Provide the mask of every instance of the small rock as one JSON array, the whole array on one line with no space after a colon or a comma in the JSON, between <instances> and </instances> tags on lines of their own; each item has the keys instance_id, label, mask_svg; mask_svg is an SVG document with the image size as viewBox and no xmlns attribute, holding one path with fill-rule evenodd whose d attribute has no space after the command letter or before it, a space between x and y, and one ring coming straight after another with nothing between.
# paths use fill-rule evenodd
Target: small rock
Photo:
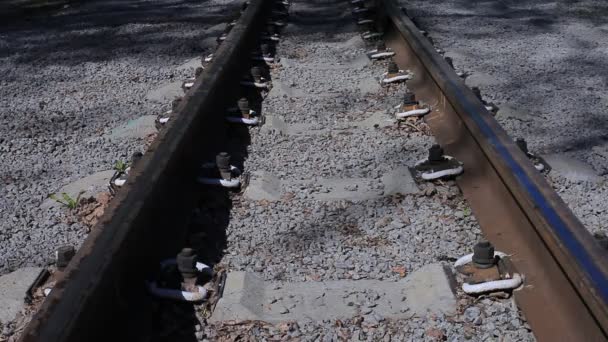
<instances>
[{"instance_id":1,"label":"small rock","mask_svg":"<svg viewBox=\"0 0 608 342\"><path fill-rule=\"evenodd\" d=\"M474 306L467 308L464 312L464 317L467 322L473 322L480 316L481 312L482 311L478 308Z\"/></svg>"},{"instance_id":2,"label":"small rock","mask_svg":"<svg viewBox=\"0 0 608 342\"><path fill-rule=\"evenodd\" d=\"M430 328L425 331L426 336L432 339L440 341L444 340L445 336L443 331L440 329L434 328Z\"/></svg>"}]
</instances>

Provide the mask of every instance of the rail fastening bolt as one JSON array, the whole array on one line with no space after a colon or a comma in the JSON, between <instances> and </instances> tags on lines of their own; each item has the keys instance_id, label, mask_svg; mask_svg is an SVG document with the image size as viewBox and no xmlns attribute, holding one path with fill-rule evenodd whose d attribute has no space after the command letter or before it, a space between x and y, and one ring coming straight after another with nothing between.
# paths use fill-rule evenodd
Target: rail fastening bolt
<instances>
[{"instance_id":1,"label":"rail fastening bolt","mask_svg":"<svg viewBox=\"0 0 608 342\"><path fill-rule=\"evenodd\" d=\"M56 265L58 269L62 269L66 267L69 263L75 254L75 248L72 246L60 246L56 251Z\"/></svg>"},{"instance_id":2,"label":"rail fastening bolt","mask_svg":"<svg viewBox=\"0 0 608 342\"><path fill-rule=\"evenodd\" d=\"M527 142L522 138L517 138L515 142L516 142L516 144L520 149L521 150L526 154L528 154L529 151L527 146Z\"/></svg>"},{"instance_id":3,"label":"rail fastening bolt","mask_svg":"<svg viewBox=\"0 0 608 342\"><path fill-rule=\"evenodd\" d=\"M143 153L138 151L136 152L134 152L131 158L131 167L132 167L137 163L140 161L143 156Z\"/></svg>"},{"instance_id":4,"label":"rail fastening bolt","mask_svg":"<svg viewBox=\"0 0 608 342\"><path fill-rule=\"evenodd\" d=\"M260 67L256 66L255 66L251 68L251 74L254 79L255 82L262 82L262 70Z\"/></svg>"},{"instance_id":5,"label":"rail fastening bolt","mask_svg":"<svg viewBox=\"0 0 608 342\"><path fill-rule=\"evenodd\" d=\"M274 35L277 31L276 32L276 27L274 25L270 24L268 25L267 26L267 31L270 36Z\"/></svg>"},{"instance_id":6,"label":"rail fastening bolt","mask_svg":"<svg viewBox=\"0 0 608 342\"><path fill-rule=\"evenodd\" d=\"M434 144L429 150L429 161L434 162L442 162L444 159L444 152L443 148L439 145L438 144Z\"/></svg>"},{"instance_id":7,"label":"rail fastening bolt","mask_svg":"<svg viewBox=\"0 0 608 342\"><path fill-rule=\"evenodd\" d=\"M476 96L480 101L483 101L480 89L477 87L472 87L471 89Z\"/></svg>"},{"instance_id":8,"label":"rail fastening bolt","mask_svg":"<svg viewBox=\"0 0 608 342\"><path fill-rule=\"evenodd\" d=\"M452 69L455 69L453 63L453 59L450 57L445 57L445 60Z\"/></svg>"},{"instance_id":9,"label":"rail fastening bolt","mask_svg":"<svg viewBox=\"0 0 608 342\"><path fill-rule=\"evenodd\" d=\"M399 69L397 65L394 61L390 61L388 65L388 73L391 74L397 74L399 71Z\"/></svg>"},{"instance_id":10,"label":"rail fastening bolt","mask_svg":"<svg viewBox=\"0 0 608 342\"><path fill-rule=\"evenodd\" d=\"M493 245L488 241L480 241L474 246L473 251L473 255L472 260L475 267L484 269L493 267L496 263L496 260L494 256L495 250Z\"/></svg>"},{"instance_id":11,"label":"rail fastening bolt","mask_svg":"<svg viewBox=\"0 0 608 342\"><path fill-rule=\"evenodd\" d=\"M386 46L384 42L383 41L379 41L376 46L377 52L385 51L386 50Z\"/></svg>"},{"instance_id":12,"label":"rail fastening bolt","mask_svg":"<svg viewBox=\"0 0 608 342\"><path fill-rule=\"evenodd\" d=\"M181 96L180 98L176 98L172 100L171 104L171 108L172 112L176 112L177 110L177 109L182 101L182 100Z\"/></svg>"},{"instance_id":13,"label":"rail fastening bolt","mask_svg":"<svg viewBox=\"0 0 608 342\"><path fill-rule=\"evenodd\" d=\"M244 98L240 98L237 102L237 106L240 111L241 111L241 115L245 118L249 118L250 114L250 107L249 102L247 98L243 97Z\"/></svg>"},{"instance_id":14,"label":"rail fastening bolt","mask_svg":"<svg viewBox=\"0 0 608 342\"><path fill-rule=\"evenodd\" d=\"M192 248L183 248L181 252L177 255L176 259L177 265L178 270L184 279L184 280L189 279L196 278L197 269L196 268L196 262L197 256Z\"/></svg>"},{"instance_id":15,"label":"rail fastening bolt","mask_svg":"<svg viewBox=\"0 0 608 342\"><path fill-rule=\"evenodd\" d=\"M407 92L404 94L403 105L415 105L419 103L416 100L415 94L410 92Z\"/></svg>"},{"instance_id":16,"label":"rail fastening bolt","mask_svg":"<svg viewBox=\"0 0 608 342\"><path fill-rule=\"evenodd\" d=\"M231 180L232 176L230 162L230 155L226 152L220 152L216 157L216 164L218 169L220 173L221 178L227 180Z\"/></svg>"},{"instance_id":17,"label":"rail fastening bolt","mask_svg":"<svg viewBox=\"0 0 608 342\"><path fill-rule=\"evenodd\" d=\"M260 49L263 56L268 56L272 55L272 50L270 45L265 43L264 43L260 45Z\"/></svg>"}]
</instances>

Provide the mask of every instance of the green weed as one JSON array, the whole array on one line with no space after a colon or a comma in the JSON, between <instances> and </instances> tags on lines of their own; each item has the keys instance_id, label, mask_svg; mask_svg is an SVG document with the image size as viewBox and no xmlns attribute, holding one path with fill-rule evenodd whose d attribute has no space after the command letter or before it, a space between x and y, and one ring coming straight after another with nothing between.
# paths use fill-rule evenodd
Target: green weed
<instances>
[{"instance_id":1,"label":"green weed","mask_svg":"<svg viewBox=\"0 0 608 342\"><path fill-rule=\"evenodd\" d=\"M126 172L127 168L128 168L128 164L122 161L123 160L119 160L115 162L114 168L117 172L122 173Z\"/></svg>"},{"instance_id":2,"label":"green weed","mask_svg":"<svg viewBox=\"0 0 608 342\"><path fill-rule=\"evenodd\" d=\"M75 199L66 193L62 193L62 198L58 198L56 194L51 194L49 197L59 203L63 205L72 210L76 208L78 206L81 196L84 192L85 191L81 191Z\"/></svg>"}]
</instances>

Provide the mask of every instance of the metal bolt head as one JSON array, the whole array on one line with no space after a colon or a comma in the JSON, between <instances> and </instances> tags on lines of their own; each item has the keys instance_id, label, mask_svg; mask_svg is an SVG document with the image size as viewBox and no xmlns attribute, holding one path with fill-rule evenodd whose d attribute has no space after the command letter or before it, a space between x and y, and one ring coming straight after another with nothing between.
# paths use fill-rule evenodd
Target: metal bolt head
<instances>
[{"instance_id":1,"label":"metal bolt head","mask_svg":"<svg viewBox=\"0 0 608 342\"><path fill-rule=\"evenodd\" d=\"M471 89L476 96L479 100L482 100L482 98L480 90L478 87L472 87Z\"/></svg>"},{"instance_id":2,"label":"metal bolt head","mask_svg":"<svg viewBox=\"0 0 608 342\"><path fill-rule=\"evenodd\" d=\"M605 233L601 232L597 232L593 234L594 237L601 247L605 248L603 249L608 249L608 237Z\"/></svg>"},{"instance_id":3,"label":"metal bolt head","mask_svg":"<svg viewBox=\"0 0 608 342\"><path fill-rule=\"evenodd\" d=\"M182 98L174 98L176 99L172 100L171 106L172 112L178 111L177 110L177 109L181 103L182 102Z\"/></svg>"},{"instance_id":4,"label":"metal bolt head","mask_svg":"<svg viewBox=\"0 0 608 342\"><path fill-rule=\"evenodd\" d=\"M414 105L418 104L418 101L416 101L415 94L410 92L406 92L404 95L403 105Z\"/></svg>"},{"instance_id":5,"label":"metal bolt head","mask_svg":"<svg viewBox=\"0 0 608 342\"><path fill-rule=\"evenodd\" d=\"M251 68L251 74L254 79L256 82L261 81L262 75L262 70L260 67L256 66L255 66Z\"/></svg>"},{"instance_id":6,"label":"metal bolt head","mask_svg":"<svg viewBox=\"0 0 608 342\"><path fill-rule=\"evenodd\" d=\"M250 112L250 107L249 102L247 98L243 97L244 98L240 98L237 102L237 106L239 110L240 110L242 115L248 117Z\"/></svg>"},{"instance_id":7,"label":"metal bolt head","mask_svg":"<svg viewBox=\"0 0 608 342\"><path fill-rule=\"evenodd\" d=\"M487 241L480 241L474 246L473 251L474 251L472 259L474 266L478 268L489 268L495 265L496 261L494 257L495 250L493 245Z\"/></svg>"},{"instance_id":8,"label":"metal bolt head","mask_svg":"<svg viewBox=\"0 0 608 342\"><path fill-rule=\"evenodd\" d=\"M394 61L390 61L388 65L388 73L391 74L395 74L399 72L399 69L397 65Z\"/></svg>"},{"instance_id":9,"label":"metal bolt head","mask_svg":"<svg viewBox=\"0 0 608 342\"><path fill-rule=\"evenodd\" d=\"M265 43L260 45L260 49L263 56L268 56L272 54L272 49L270 45Z\"/></svg>"},{"instance_id":10,"label":"metal bolt head","mask_svg":"<svg viewBox=\"0 0 608 342\"><path fill-rule=\"evenodd\" d=\"M219 168L229 168L230 166L230 155L226 152L220 152L216 157L216 163Z\"/></svg>"},{"instance_id":11,"label":"metal bolt head","mask_svg":"<svg viewBox=\"0 0 608 342\"><path fill-rule=\"evenodd\" d=\"M527 154L529 151L527 146L527 142L522 138L517 138L515 142L516 142L516 144L523 152Z\"/></svg>"},{"instance_id":12,"label":"metal bolt head","mask_svg":"<svg viewBox=\"0 0 608 342\"><path fill-rule=\"evenodd\" d=\"M231 172L230 161L230 155L226 152L220 152L216 157L216 164L222 179L230 180L232 176Z\"/></svg>"},{"instance_id":13,"label":"metal bolt head","mask_svg":"<svg viewBox=\"0 0 608 342\"><path fill-rule=\"evenodd\" d=\"M440 162L444 160L444 153L443 149L440 145L436 144L434 144L429 150L429 161L436 162Z\"/></svg>"},{"instance_id":14,"label":"metal bolt head","mask_svg":"<svg viewBox=\"0 0 608 342\"><path fill-rule=\"evenodd\" d=\"M218 45L222 43L222 41L226 39L227 35L224 33L221 34L221 35L216 38L216 41Z\"/></svg>"},{"instance_id":15,"label":"metal bolt head","mask_svg":"<svg viewBox=\"0 0 608 342\"><path fill-rule=\"evenodd\" d=\"M184 248L177 256L176 260L177 262L177 267L179 271L184 279L196 277L196 273L197 271L196 266L196 262L197 256L192 248Z\"/></svg>"},{"instance_id":16,"label":"metal bolt head","mask_svg":"<svg viewBox=\"0 0 608 342\"><path fill-rule=\"evenodd\" d=\"M143 157L143 153L138 151L134 153L133 154L131 158L131 165L133 166Z\"/></svg>"},{"instance_id":17,"label":"metal bolt head","mask_svg":"<svg viewBox=\"0 0 608 342\"><path fill-rule=\"evenodd\" d=\"M228 34L231 30L233 28L234 24L232 22L227 24L224 30L224 34Z\"/></svg>"},{"instance_id":18,"label":"metal bolt head","mask_svg":"<svg viewBox=\"0 0 608 342\"><path fill-rule=\"evenodd\" d=\"M454 69L453 60L451 57L445 57L445 60L452 69Z\"/></svg>"},{"instance_id":19,"label":"metal bolt head","mask_svg":"<svg viewBox=\"0 0 608 342\"><path fill-rule=\"evenodd\" d=\"M69 263L75 254L75 248L72 246L62 246L57 249L55 254L56 258L56 265L58 269L62 269L66 267Z\"/></svg>"},{"instance_id":20,"label":"metal bolt head","mask_svg":"<svg viewBox=\"0 0 608 342\"><path fill-rule=\"evenodd\" d=\"M286 14L287 14L287 7L281 2L275 2L273 5L274 10L277 11L282 12Z\"/></svg>"}]
</instances>

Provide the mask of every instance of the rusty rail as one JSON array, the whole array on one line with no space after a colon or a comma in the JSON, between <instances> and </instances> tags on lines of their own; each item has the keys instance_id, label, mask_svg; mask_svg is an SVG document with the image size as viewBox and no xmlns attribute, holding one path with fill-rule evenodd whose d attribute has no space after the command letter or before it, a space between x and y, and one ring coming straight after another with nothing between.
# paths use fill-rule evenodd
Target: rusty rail
<instances>
[{"instance_id":1,"label":"rusty rail","mask_svg":"<svg viewBox=\"0 0 608 342\"><path fill-rule=\"evenodd\" d=\"M214 56L214 61L197 80L191 91L187 94L170 126L160 134L150 149L130 174L129 180L85 241L63 275L21 336L22 342L76 341L107 341L128 339L128 332L141 321L147 309L142 298L146 292L144 284L146 277L163 257L174 255L183 241L184 228L196 201L195 178L202 156L218 153L226 138L224 112L232 93L239 88L233 85L238 82L248 64L242 62L249 59L249 51L257 41L257 32L262 29L270 0L252 0Z\"/></svg>"},{"instance_id":2,"label":"rusty rail","mask_svg":"<svg viewBox=\"0 0 608 342\"><path fill-rule=\"evenodd\" d=\"M380 10L377 19L385 32L385 39L397 53L399 65L414 70L416 77L410 84L423 99L439 110L427 119L437 139L452 154L465 162L465 173L458 182L482 227L484 234L502 250L511 254L517 268L526 275L526 285L523 290L516 292L516 298L539 340L606 341L608 330L608 254L596 241L483 105L407 16L406 11L398 6L395 0L377 0L376 5Z\"/></svg>"},{"instance_id":3,"label":"rusty rail","mask_svg":"<svg viewBox=\"0 0 608 342\"><path fill-rule=\"evenodd\" d=\"M526 276L526 286L515 296L539 340L606 341L608 322L608 280L607 252L599 247L587 231L475 96L456 75L393 0L376 0L378 22L385 30L385 40L397 53L397 63L416 72L416 78L409 83L419 98L433 104L436 110L427 120L439 142L452 154L465 162L466 172L458 181L486 235L500 249L511 254L516 267ZM231 87L248 65L242 62L255 42L270 4L268 0L252 0L234 28L215 54L215 60L197 81L182 103L176 118L158 138L131 174L125 189L121 191L87 239L49 296L22 335L21 341L101 341L125 339L124 331L137 324L146 308L141 306L145 278L161 258L175 254L182 244L184 228L197 197L193 190L197 166L203 155L214 156L225 143L226 136L223 111L236 87Z\"/></svg>"}]
</instances>

